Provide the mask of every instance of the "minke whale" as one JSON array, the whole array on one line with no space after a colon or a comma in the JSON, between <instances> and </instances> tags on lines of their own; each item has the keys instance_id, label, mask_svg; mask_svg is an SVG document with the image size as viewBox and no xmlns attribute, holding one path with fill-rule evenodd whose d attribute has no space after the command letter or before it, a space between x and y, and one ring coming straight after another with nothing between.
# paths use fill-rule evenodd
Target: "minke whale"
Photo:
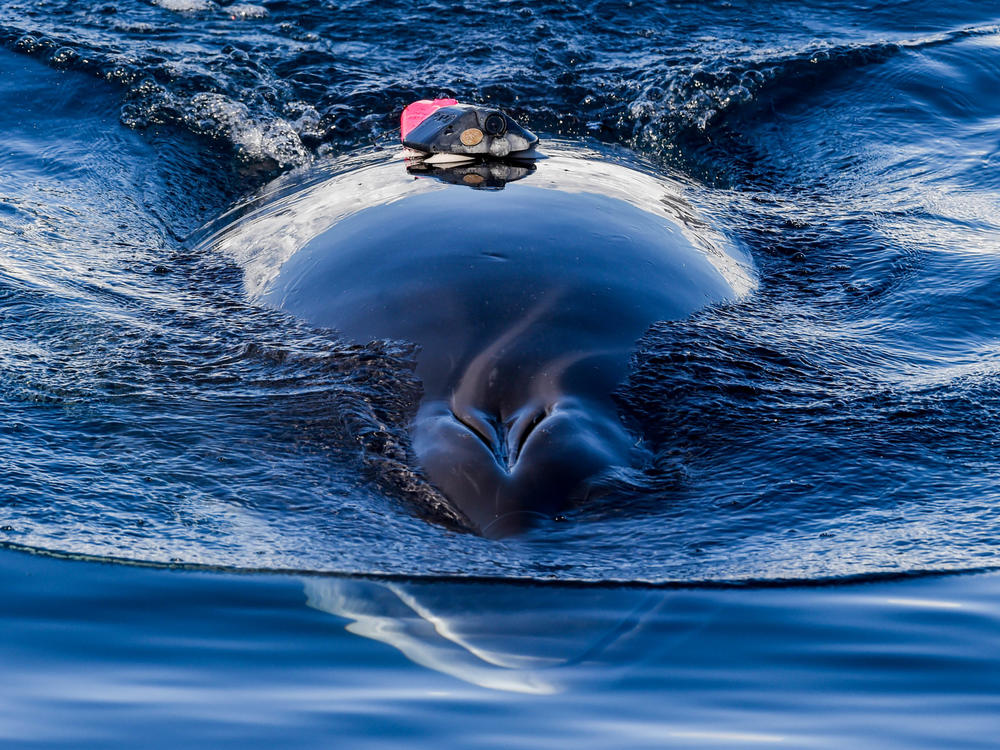
<instances>
[{"instance_id":1,"label":"minke whale","mask_svg":"<svg viewBox=\"0 0 1000 750\"><path fill-rule=\"evenodd\" d=\"M241 260L250 296L361 343L376 339L398 339L418 345L416 371L424 392L410 431L417 466L473 531L492 538L514 534L585 499L600 477L616 467L638 466L645 460L640 441L623 423L611 395L627 375L630 352L651 323L686 317L703 307L739 297L755 285L750 257L701 218L684 198L685 186L676 180L655 176L577 146L557 143L548 145L545 158L532 164L469 164L446 168L410 165L396 155L372 154L313 175L306 184L279 185L247 207L211 242Z\"/></svg>"}]
</instances>

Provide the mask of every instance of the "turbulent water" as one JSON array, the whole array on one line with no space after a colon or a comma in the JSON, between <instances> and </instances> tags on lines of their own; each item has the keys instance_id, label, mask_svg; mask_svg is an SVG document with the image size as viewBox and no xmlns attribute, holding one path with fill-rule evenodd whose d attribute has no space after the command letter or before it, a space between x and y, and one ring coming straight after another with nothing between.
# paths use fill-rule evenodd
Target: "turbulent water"
<instances>
[{"instance_id":1,"label":"turbulent water","mask_svg":"<svg viewBox=\"0 0 1000 750\"><path fill-rule=\"evenodd\" d=\"M994 291L1000 278L1000 14L989 3L613 3L510 2L400 3L129 1L90 3L2 2L0 201L0 539L14 545L140 560L318 571L655 582L824 578L1000 566L1000 304ZM681 181L693 206L754 256L760 279L756 293L685 320L655 325L640 342L619 404L655 452L654 465L613 494L519 540L497 543L459 532L436 517L419 474L412 471L406 426L421 392L405 341L356 346L280 313L250 304L240 268L198 242L227 212L394 149L399 111L409 101L433 94L500 105L538 132Z\"/></svg>"}]
</instances>

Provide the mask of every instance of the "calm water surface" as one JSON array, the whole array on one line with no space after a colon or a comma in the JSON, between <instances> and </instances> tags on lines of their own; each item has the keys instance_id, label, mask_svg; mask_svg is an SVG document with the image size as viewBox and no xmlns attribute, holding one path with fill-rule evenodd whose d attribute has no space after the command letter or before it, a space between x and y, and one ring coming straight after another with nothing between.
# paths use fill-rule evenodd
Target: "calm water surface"
<instances>
[{"instance_id":1,"label":"calm water surface","mask_svg":"<svg viewBox=\"0 0 1000 750\"><path fill-rule=\"evenodd\" d=\"M994 747L1000 702L1000 581L996 574L822 587L665 590L499 583L346 581L339 578L158 570L2 553L4 589L0 734L6 747L232 747L382 747L395 744L480 748L645 747ZM378 609L393 616L371 627Z\"/></svg>"},{"instance_id":2,"label":"calm water surface","mask_svg":"<svg viewBox=\"0 0 1000 750\"><path fill-rule=\"evenodd\" d=\"M491 3L215 2L204 0L6 2L0 2L0 514L5 676L0 693L0 734L8 746L107 746L144 741L222 745L373 746L387 739L469 746L739 746L994 746L998 713L996 569L1000 564L1000 201L1000 11L992 3ZM542 135L684 185L685 200L754 258L760 280L754 294L648 330L617 399L624 416L641 429L656 460L618 492L524 538L497 544L455 531L427 510L421 478L410 469L406 426L421 395L406 342L356 344L249 301L240 264L200 242L219 221L393 149L398 112L408 101L431 94L486 101L510 110ZM39 556L32 551L210 568L212 572L147 568ZM454 20L454 42L427 32Z\"/></svg>"}]
</instances>

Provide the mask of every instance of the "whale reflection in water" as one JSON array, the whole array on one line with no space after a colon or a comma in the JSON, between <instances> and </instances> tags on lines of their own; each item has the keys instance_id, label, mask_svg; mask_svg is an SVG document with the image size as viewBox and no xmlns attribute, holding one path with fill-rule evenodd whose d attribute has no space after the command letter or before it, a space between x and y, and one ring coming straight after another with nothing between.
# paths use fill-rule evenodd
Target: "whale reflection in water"
<instances>
[{"instance_id":1,"label":"whale reflection in water","mask_svg":"<svg viewBox=\"0 0 1000 750\"><path fill-rule=\"evenodd\" d=\"M560 588L556 597L546 587L497 583L387 582L341 578L314 578L303 581L308 603L313 608L348 620L347 631L390 645L416 664L484 688L521 693L550 694L564 690L571 672L575 676L588 665L625 664L641 657L647 645L631 643L649 617L670 597L662 591L593 587L574 589Z\"/></svg>"},{"instance_id":2,"label":"whale reflection in water","mask_svg":"<svg viewBox=\"0 0 1000 750\"><path fill-rule=\"evenodd\" d=\"M512 534L587 497L601 477L616 467L641 466L647 456L621 421L611 394L624 378L636 340L656 321L682 318L707 305L736 298L753 287L751 261L697 215L683 198L680 184L556 144L536 167L467 165L412 175L397 160L376 157L307 186L265 198L212 240L244 264L246 289L253 298L290 312L315 325L332 328L359 343L381 338L418 344L417 371L424 393L410 434L419 467L469 529L493 538Z\"/></svg>"}]
</instances>

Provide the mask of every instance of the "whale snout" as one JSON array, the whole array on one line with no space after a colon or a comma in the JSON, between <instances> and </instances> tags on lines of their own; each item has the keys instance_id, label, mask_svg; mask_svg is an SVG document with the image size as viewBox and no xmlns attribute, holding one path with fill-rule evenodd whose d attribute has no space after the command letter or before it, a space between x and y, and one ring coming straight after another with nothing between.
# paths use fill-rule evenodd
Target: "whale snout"
<instances>
[{"instance_id":1,"label":"whale snout","mask_svg":"<svg viewBox=\"0 0 1000 750\"><path fill-rule=\"evenodd\" d=\"M414 427L414 448L426 476L469 521L476 532L491 538L510 536L552 517L587 496L591 481L611 467L629 464L634 444L612 409L574 398L564 398L551 404L528 403L504 419L489 411L439 401L422 405Z\"/></svg>"}]
</instances>

